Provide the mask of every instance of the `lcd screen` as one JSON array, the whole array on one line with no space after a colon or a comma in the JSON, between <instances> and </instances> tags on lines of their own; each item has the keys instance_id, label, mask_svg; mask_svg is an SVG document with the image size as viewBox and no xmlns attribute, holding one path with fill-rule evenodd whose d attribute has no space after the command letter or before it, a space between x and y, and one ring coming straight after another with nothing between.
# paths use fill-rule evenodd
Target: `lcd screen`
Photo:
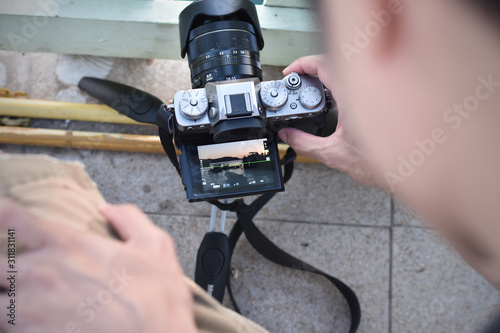
<instances>
[{"instance_id":1,"label":"lcd screen","mask_svg":"<svg viewBox=\"0 0 500 333\"><path fill-rule=\"evenodd\" d=\"M274 190L278 191L283 189L278 160L277 148L276 143L270 143L268 139L258 139L245 141L193 146L187 146L183 152L188 157L190 174L183 172L183 179L185 184L188 188L188 199L201 200L205 199L251 195ZM186 176L191 179L184 179ZM191 193L193 197L189 198Z\"/></svg>"}]
</instances>

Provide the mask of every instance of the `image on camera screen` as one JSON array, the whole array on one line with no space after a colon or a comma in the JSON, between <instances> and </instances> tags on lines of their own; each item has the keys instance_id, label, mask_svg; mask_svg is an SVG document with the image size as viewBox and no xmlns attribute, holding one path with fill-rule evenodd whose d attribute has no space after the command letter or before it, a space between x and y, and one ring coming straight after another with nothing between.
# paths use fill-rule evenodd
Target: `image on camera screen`
<instances>
[{"instance_id":1,"label":"image on camera screen","mask_svg":"<svg viewBox=\"0 0 500 333\"><path fill-rule=\"evenodd\" d=\"M275 184L276 178L272 171L273 165L268 147L267 139L253 140L201 146L198 147L198 154L200 165L202 185L205 191L211 191L220 189L239 188L245 188L258 185Z\"/></svg>"},{"instance_id":2,"label":"image on camera screen","mask_svg":"<svg viewBox=\"0 0 500 333\"><path fill-rule=\"evenodd\" d=\"M235 142L199 145L191 144L183 145L181 158L183 183L186 187L187 196L190 201L211 200L211 199L237 197L259 194L271 191L284 191L279 162L278 148L276 140L257 139Z\"/></svg>"}]
</instances>

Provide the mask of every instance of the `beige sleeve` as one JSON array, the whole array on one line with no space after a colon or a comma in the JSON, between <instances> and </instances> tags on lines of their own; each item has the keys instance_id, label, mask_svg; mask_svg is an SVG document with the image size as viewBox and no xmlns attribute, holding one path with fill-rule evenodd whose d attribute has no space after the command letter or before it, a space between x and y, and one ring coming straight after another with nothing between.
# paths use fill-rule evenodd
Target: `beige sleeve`
<instances>
[{"instance_id":1,"label":"beige sleeve","mask_svg":"<svg viewBox=\"0 0 500 333\"><path fill-rule=\"evenodd\" d=\"M90 231L111 237L116 237L107 224L105 218L98 212L98 207L105 202L97 187L85 171L82 163L62 161L46 156L36 155L6 154L0 152L0 195L8 198L22 205L32 214L44 220L66 225L85 231ZM263 333L267 331L251 321L224 307L200 288L191 280L186 277L186 281L193 295L195 303L195 316L197 327L201 333ZM0 235L0 246L4 251L5 241L5 235Z\"/></svg>"}]
</instances>

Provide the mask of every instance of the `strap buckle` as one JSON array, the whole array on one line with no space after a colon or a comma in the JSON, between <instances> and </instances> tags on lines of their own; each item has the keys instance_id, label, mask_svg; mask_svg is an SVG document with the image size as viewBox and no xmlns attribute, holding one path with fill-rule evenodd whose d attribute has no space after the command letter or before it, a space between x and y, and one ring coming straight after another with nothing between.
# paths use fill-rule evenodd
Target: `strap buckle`
<instances>
[{"instance_id":1,"label":"strap buckle","mask_svg":"<svg viewBox=\"0 0 500 333\"><path fill-rule=\"evenodd\" d=\"M173 134L175 130L175 115L173 111L174 109L174 105L168 105L162 104L159 110L158 111L156 121L157 126L169 132L168 133L168 134L173 135Z\"/></svg>"},{"instance_id":2,"label":"strap buckle","mask_svg":"<svg viewBox=\"0 0 500 333\"><path fill-rule=\"evenodd\" d=\"M175 119L175 115L174 110L175 110L175 106L172 104L173 105L163 106L165 107L168 114L167 124L169 133L172 134L174 133L175 127L175 122L174 124Z\"/></svg>"}]
</instances>

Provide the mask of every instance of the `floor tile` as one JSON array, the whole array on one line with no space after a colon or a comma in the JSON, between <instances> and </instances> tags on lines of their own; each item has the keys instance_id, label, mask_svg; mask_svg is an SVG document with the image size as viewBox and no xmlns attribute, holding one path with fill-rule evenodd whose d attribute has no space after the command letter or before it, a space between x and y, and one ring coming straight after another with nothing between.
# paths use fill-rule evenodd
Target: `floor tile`
<instances>
[{"instance_id":1,"label":"floor tile","mask_svg":"<svg viewBox=\"0 0 500 333\"><path fill-rule=\"evenodd\" d=\"M388 314L389 230L379 228L363 228L322 225L258 221L259 226L268 237L284 250L326 272L339 278L353 288L359 297L363 313L361 326L359 332L388 332ZM338 291L333 288L325 279L307 273L292 271L277 266L264 259L245 241L241 241L235 253L232 266L238 273L238 278L231 281L241 309L244 314L266 327L272 332L348 332L350 318L347 305Z\"/></svg>"},{"instance_id":2,"label":"floor tile","mask_svg":"<svg viewBox=\"0 0 500 333\"><path fill-rule=\"evenodd\" d=\"M232 286L239 305L244 314L273 332L348 332L349 320L348 308L340 293L336 290L323 278L307 273L294 271L277 266L263 258L243 238L237 246L232 264L233 273ZM388 229L376 228L342 227L323 225L260 221L256 222L264 233L279 246L290 253L341 279L353 288L359 296L363 312L363 317L360 332L388 332L388 316L389 234ZM208 227L208 219L199 217L150 215L154 222L169 232L177 243L177 251L187 276L194 276L195 259L198 247Z\"/></svg>"},{"instance_id":3,"label":"floor tile","mask_svg":"<svg viewBox=\"0 0 500 333\"><path fill-rule=\"evenodd\" d=\"M63 159L80 161L85 164L87 170L98 185L104 196L111 203L132 202L147 212L154 213L184 215L199 215L208 216L211 207L205 203L189 204L179 177L165 155L98 151L79 149L70 149L35 147L27 147L23 149L27 153L46 154ZM306 222L315 222L356 225L390 225L390 200L388 195L382 191L362 187L340 172L319 165L298 163L293 177L288 185L285 193L280 193L259 213L259 218ZM0 150L18 152L20 147L3 145Z\"/></svg>"},{"instance_id":4,"label":"floor tile","mask_svg":"<svg viewBox=\"0 0 500 333\"><path fill-rule=\"evenodd\" d=\"M259 215L260 218L295 221L301 222L309 221L340 224L390 226L390 196L381 190L367 188L358 184L341 172L328 168L322 165L297 163L292 179L286 186L286 191L276 195L271 205L265 207Z\"/></svg>"},{"instance_id":5,"label":"floor tile","mask_svg":"<svg viewBox=\"0 0 500 333\"><path fill-rule=\"evenodd\" d=\"M409 332L430 332L434 333L463 332L476 332L499 311L500 299L500 293L469 266L432 231L418 228L395 227L393 237L392 300L392 332L404 333Z\"/></svg>"},{"instance_id":6,"label":"floor tile","mask_svg":"<svg viewBox=\"0 0 500 333\"><path fill-rule=\"evenodd\" d=\"M424 223L422 219L404 202L400 199L396 197L393 197L393 215L394 213L393 220L395 226L409 226L428 227L432 226L428 223Z\"/></svg>"},{"instance_id":7,"label":"floor tile","mask_svg":"<svg viewBox=\"0 0 500 333\"><path fill-rule=\"evenodd\" d=\"M26 149L26 147L21 145L8 145L0 144L0 152L7 153L17 154L21 154L25 153Z\"/></svg>"}]
</instances>

